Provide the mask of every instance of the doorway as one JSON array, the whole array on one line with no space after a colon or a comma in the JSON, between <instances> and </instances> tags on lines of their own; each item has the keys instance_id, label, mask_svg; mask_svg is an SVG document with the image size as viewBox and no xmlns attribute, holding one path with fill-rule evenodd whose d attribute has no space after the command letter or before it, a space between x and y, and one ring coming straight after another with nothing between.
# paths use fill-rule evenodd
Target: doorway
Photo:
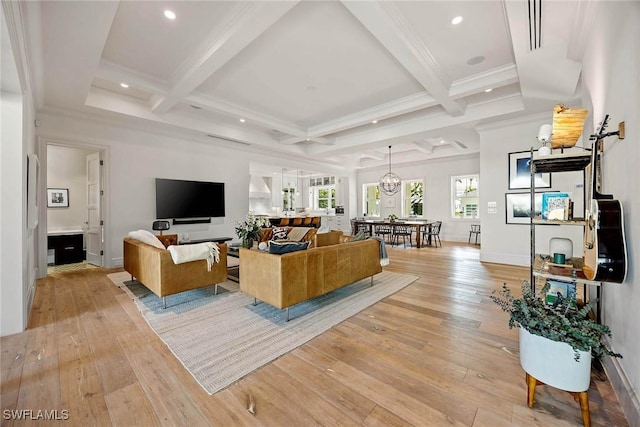
<instances>
[{"instance_id":1,"label":"doorway","mask_svg":"<svg viewBox=\"0 0 640 427\"><path fill-rule=\"evenodd\" d=\"M102 198L103 170L102 166L103 150L89 147L72 146L61 144L47 143L46 148L47 171L46 176L47 274L89 269L104 266L104 228Z\"/></svg>"}]
</instances>

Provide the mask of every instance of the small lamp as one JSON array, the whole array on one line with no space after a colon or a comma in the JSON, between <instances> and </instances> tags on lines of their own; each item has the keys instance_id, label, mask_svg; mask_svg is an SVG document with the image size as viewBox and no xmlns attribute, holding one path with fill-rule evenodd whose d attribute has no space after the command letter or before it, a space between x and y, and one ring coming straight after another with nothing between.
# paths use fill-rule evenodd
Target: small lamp
<instances>
[{"instance_id":1,"label":"small lamp","mask_svg":"<svg viewBox=\"0 0 640 427\"><path fill-rule=\"evenodd\" d=\"M538 150L538 154L541 156L546 156L551 155L551 148L546 144L551 141L552 137L552 125L548 124L544 124L540 127L537 138L542 144L542 148L541 146Z\"/></svg>"},{"instance_id":2,"label":"small lamp","mask_svg":"<svg viewBox=\"0 0 640 427\"><path fill-rule=\"evenodd\" d=\"M170 228L170 222L165 220L161 220L159 221L154 221L152 225L152 229L155 231L160 231L160 236L164 230L169 230Z\"/></svg>"}]
</instances>

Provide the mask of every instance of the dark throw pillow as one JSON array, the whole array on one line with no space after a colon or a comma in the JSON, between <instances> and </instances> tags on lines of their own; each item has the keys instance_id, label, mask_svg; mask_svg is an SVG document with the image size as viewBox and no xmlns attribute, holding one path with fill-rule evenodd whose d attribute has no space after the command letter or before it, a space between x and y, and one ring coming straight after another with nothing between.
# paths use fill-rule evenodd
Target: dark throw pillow
<instances>
[{"instance_id":1,"label":"dark throw pillow","mask_svg":"<svg viewBox=\"0 0 640 427\"><path fill-rule=\"evenodd\" d=\"M273 241L279 240L283 240L287 239L288 233L288 228L284 227L274 227L272 232L271 239Z\"/></svg>"},{"instance_id":2,"label":"dark throw pillow","mask_svg":"<svg viewBox=\"0 0 640 427\"><path fill-rule=\"evenodd\" d=\"M271 241L269 245L269 254L284 254L288 253L302 250L306 250L311 242L307 241L303 242L283 242Z\"/></svg>"}]
</instances>

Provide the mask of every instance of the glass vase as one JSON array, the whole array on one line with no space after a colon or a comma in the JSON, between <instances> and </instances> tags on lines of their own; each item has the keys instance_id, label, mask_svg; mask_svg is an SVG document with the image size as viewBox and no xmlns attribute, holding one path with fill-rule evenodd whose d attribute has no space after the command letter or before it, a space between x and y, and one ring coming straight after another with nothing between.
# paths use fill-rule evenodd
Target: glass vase
<instances>
[{"instance_id":1,"label":"glass vase","mask_svg":"<svg viewBox=\"0 0 640 427\"><path fill-rule=\"evenodd\" d=\"M242 241L242 247L244 248L251 249L253 246L254 240L251 238L243 238Z\"/></svg>"}]
</instances>

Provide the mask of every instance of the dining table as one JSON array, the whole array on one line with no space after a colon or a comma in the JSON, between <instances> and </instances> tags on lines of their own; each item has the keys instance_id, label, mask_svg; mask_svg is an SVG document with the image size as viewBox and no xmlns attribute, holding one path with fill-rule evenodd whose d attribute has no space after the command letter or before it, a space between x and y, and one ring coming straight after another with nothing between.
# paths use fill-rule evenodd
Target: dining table
<instances>
[{"instance_id":1,"label":"dining table","mask_svg":"<svg viewBox=\"0 0 640 427\"><path fill-rule=\"evenodd\" d=\"M421 237L423 229L429 230L436 221L420 220L396 220L392 221L383 219L379 220L371 219L363 219L361 220L357 219L352 221L352 233L353 235L357 234L358 226L363 225L368 226L369 235L373 236L375 232L374 227L380 225L393 227L397 225L415 227L416 235L416 247L421 249L422 245ZM427 245L431 246L431 237L429 234L427 240Z\"/></svg>"}]
</instances>

